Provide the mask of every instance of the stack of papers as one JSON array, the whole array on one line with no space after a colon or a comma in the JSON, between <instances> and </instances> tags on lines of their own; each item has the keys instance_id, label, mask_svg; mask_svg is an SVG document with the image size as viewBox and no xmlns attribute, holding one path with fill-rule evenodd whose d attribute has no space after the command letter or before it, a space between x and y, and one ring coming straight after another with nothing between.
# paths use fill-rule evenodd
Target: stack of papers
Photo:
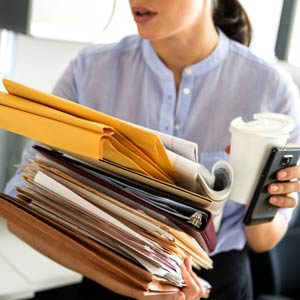
<instances>
[{"instance_id":1,"label":"stack of papers","mask_svg":"<svg viewBox=\"0 0 300 300\"><path fill-rule=\"evenodd\" d=\"M201 231L201 226L208 222L210 212L201 211L203 220L198 224L189 223L188 215L196 210L182 204L176 207L176 202L166 197L159 201L159 196L143 190L100 168L74 157L35 145L36 156L30 163L19 166L25 184L17 188L17 198L1 195L0 212L8 221L8 227L18 236L35 248L51 258L107 287L124 295L138 297L163 293L174 293L184 285L180 270L183 259L192 255L195 268L212 268L212 261L204 250L194 238L185 232L183 224L191 231ZM89 251L97 261L101 261L101 274L94 274L95 266L87 268L86 263L67 252L67 244L73 252ZM120 274L121 278L111 279L114 273ZM78 245L69 245L70 241L76 241ZM64 234L64 240L58 233Z\"/></svg>"},{"instance_id":2,"label":"stack of papers","mask_svg":"<svg viewBox=\"0 0 300 300\"><path fill-rule=\"evenodd\" d=\"M149 295L163 295L177 292L184 284L180 269L183 259L192 255L194 268L212 268L212 262L207 253L214 250L216 243L216 234L223 206L231 190L233 181L232 168L224 161L216 162L211 173L197 161L197 145L192 143L120 120L64 99L49 95L5 79L4 84L9 93L0 93L0 127L43 143L34 146L35 156L30 162L19 166L24 183L17 188L16 198L1 194L0 205L0 214L7 219L10 230L37 250L64 265L123 295L139 298Z\"/></svg>"}]
</instances>

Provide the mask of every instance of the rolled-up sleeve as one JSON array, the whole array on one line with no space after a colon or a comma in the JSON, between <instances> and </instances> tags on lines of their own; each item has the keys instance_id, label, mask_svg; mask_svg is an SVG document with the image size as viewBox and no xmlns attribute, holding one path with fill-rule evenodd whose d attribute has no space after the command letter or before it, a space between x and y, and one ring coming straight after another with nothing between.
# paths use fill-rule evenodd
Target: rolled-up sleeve
<instances>
[{"instance_id":1,"label":"rolled-up sleeve","mask_svg":"<svg viewBox=\"0 0 300 300\"><path fill-rule=\"evenodd\" d=\"M278 212L280 214L284 217L288 224L290 222L293 216L293 214L295 210L295 208L280 208ZM298 193L293 193L292 196L296 199L297 199L298 201L299 197Z\"/></svg>"}]
</instances>

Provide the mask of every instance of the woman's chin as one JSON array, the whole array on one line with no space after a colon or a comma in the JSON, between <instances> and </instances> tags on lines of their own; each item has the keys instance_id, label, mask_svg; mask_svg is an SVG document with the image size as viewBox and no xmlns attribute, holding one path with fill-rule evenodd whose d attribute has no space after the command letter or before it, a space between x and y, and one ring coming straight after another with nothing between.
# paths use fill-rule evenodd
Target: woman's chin
<instances>
[{"instance_id":1,"label":"woman's chin","mask_svg":"<svg viewBox=\"0 0 300 300\"><path fill-rule=\"evenodd\" d=\"M149 40L156 40L163 39L164 37L161 33L155 32L154 31L138 29L138 34L139 34L141 38Z\"/></svg>"}]
</instances>

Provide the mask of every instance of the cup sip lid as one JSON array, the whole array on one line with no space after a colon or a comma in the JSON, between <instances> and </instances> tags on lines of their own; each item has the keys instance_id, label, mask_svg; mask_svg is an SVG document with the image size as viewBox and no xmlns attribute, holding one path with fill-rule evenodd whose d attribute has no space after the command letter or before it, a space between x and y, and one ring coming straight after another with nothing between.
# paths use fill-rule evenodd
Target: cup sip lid
<instances>
[{"instance_id":1,"label":"cup sip lid","mask_svg":"<svg viewBox=\"0 0 300 300\"><path fill-rule=\"evenodd\" d=\"M277 137L283 135L288 135L291 130L293 129L294 125L293 119L287 115L276 113L259 113L254 115L254 120L249 122L244 122L241 117L236 118L231 122L230 129L230 133L236 133L256 135L264 137Z\"/></svg>"}]
</instances>

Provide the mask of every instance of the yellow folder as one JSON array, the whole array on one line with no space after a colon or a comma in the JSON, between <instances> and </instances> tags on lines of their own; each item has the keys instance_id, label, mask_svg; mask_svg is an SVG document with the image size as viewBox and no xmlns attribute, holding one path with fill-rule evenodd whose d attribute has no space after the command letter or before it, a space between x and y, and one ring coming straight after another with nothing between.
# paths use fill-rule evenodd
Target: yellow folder
<instances>
[{"instance_id":1,"label":"yellow folder","mask_svg":"<svg viewBox=\"0 0 300 300\"><path fill-rule=\"evenodd\" d=\"M48 145L93 159L106 159L154 178L174 184L174 170L163 145L159 137L132 124L65 99L39 91L4 78L3 82L8 93L0 93L0 128L16 133L41 142Z\"/></svg>"}]
</instances>

